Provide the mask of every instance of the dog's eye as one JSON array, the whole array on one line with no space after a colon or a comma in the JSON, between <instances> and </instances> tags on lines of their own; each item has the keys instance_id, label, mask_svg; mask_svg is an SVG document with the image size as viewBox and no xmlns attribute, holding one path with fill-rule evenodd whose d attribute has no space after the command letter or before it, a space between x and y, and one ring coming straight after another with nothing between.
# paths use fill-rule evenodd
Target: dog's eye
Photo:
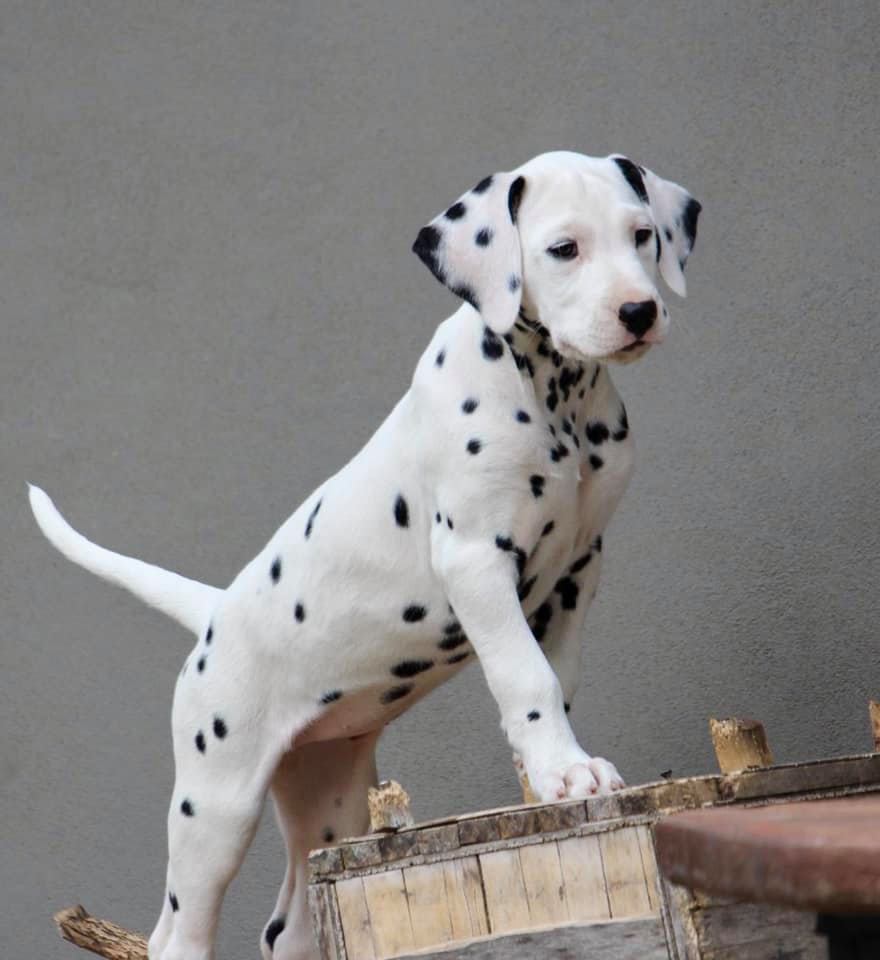
<instances>
[{"instance_id":1,"label":"dog's eye","mask_svg":"<svg viewBox=\"0 0 880 960\"><path fill-rule=\"evenodd\" d=\"M578 247L576 241L566 240L558 243L548 248L546 252L558 260L570 260L575 258L578 254Z\"/></svg>"},{"instance_id":2,"label":"dog's eye","mask_svg":"<svg viewBox=\"0 0 880 960\"><path fill-rule=\"evenodd\" d=\"M643 245L651 239L653 235L653 230L645 228L636 230L635 235L635 245L638 247Z\"/></svg>"}]
</instances>

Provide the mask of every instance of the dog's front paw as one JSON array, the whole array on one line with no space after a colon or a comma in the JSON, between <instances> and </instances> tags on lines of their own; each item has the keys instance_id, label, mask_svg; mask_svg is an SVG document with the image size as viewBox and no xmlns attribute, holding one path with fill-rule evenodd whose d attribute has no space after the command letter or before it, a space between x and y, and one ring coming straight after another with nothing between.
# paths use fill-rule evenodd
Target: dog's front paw
<instances>
[{"instance_id":1,"label":"dog's front paw","mask_svg":"<svg viewBox=\"0 0 880 960\"><path fill-rule=\"evenodd\" d=\"M565 799L581 799L591 796L608 794L625 786L623 779L613 764L601 757L590 757L585 754L575 762L561 764L537 774L534 779L530 778L534 792L542 802L552 802Z\"/></svg>"}]
</instances>

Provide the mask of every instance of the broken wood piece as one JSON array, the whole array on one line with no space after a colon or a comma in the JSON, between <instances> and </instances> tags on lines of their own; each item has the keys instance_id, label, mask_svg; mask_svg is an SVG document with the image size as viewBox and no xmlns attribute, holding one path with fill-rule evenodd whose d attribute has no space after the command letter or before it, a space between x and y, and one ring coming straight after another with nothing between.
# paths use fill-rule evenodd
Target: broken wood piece
<instances>
[{"instance_id":1,"label":"broken wood piece","mask_svg":"<svg viewBox=\"0 0 880 960\"><path fill-rule=\"evenodd\" d=\"M869 714L872 728L873 748L874 752L880 752L880 701L869 700Z\"/></svg>"},{"instance_id":2,"label":"broken wood piece","mask_svg":"<svg viewBox=\"0 0 880 960\"><path fill-rule=\"evenodd\" d=\"M709 718L710 732L720 771L725 774L743 770L767 767L773 765L773 758L763 726L760 722L750 719L731 718L721 719Z\"/></svg>"},{"instance_id":3,"label":"broken wood piece","mask_svg":"<svg viewBox=\"0 0 880 960\"><path fill-rule=\"evenodd\" d=\"M80 904L57 911L53 918L63 939L110 960L147 960L147 940L141 935L127 930L110 921L102 920L92 917Z\"/></svg>"},{"instance_id":4,"label":"broken wood piece","mask_svg":"<svg viewBox=\"0 0 880 960\"><path fill-rule=\"evenodd\" d=\"M392 832L402 828L413 826L414 822L410 808L410 798L400 784L393 780L380 782L377 787L370 787L368 791L368 803L370 818L371 833Z\"/></svg>"}]
</instances>

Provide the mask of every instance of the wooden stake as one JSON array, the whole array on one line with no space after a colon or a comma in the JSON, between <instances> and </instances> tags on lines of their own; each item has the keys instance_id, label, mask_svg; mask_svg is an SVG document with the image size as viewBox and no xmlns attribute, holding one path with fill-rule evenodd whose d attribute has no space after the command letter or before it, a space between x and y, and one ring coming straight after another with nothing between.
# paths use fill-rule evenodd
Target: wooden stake
<instances>
[{"instance_id":1,"label":"wooden stake","mask_svg":"<svg viewBox=\"0 0 880 960\"><path fill-rule=\"evenodd\" d=\"M396 831L401 828L413 826L414 822L410 809L410 797L397 781L383 781L376 787L370 787L368 791L368 802L370 817L370 829L372 833Z\"/></svg>"},{"instance_id":2,"label":"wooden stake","mask_svg":"<svg viewBox=\"0 0 880 960\"><path fill-rule=\"evenodd\" d=\"M733 718L721 719L709 718L710 732L720 771L725 774L747 769L766 767L773 765L773 758L762 723L754 720Z\"/></svg>"},{"instance_id":3,"label":"wooden stake","mask_svg":"<svg viewBox=\"0 0 880 960\"><path fill-rule=\"evenodd\" d=\"M880 701L869 700L869 713L871 722L873 742L873 751L880 753Z\"/></svg>"},{"instance_id":4,"label":"wooden stake","mask_svg":"<svg viewBox=\"0 0 880 960\"><path fill-rule=\"evenodd\" d=\"M53 917L63 938L78 946L111 960L147 960L147 941L142 935L129 931L111 922L92 917L80 904L57 912Z\"/></svg>"}]
</instances>

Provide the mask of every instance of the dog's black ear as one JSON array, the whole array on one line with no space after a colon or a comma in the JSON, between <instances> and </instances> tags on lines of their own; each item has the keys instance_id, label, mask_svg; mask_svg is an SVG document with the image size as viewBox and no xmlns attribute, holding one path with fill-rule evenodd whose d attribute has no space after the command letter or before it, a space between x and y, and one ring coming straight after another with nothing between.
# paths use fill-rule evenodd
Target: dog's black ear
<instances>
[{"instance_id":1,"label":"dog's black ear","mask_svg":"<svg viewBox=\"0 0 880 960\"><path fill-rule=\"evenodd\" d=\"M524 178L514 173L497 173L484 179L420 231L412 249L442 283L480 312L486 325L499 334L508 331L516 319L520 308L522 280L522 257L517 221L518 210L526 184Z\"/></svg>"},{"instance_id":2,"label":"dog's black ear","mask_svg":"<svg viewBox=\"0 0 880 960\"><path fill-rule=\"evenodd\" d=\"M637 165L627 158L619 155L613 155L609 158L616 163L622 175L642 202L649 206L658 232L657 239L658 261L660 273L667 285L678 295L684 297L687 291L684 268L695 243L697 232L697 222L702 206L681 185L662 179L651 171Z\"/></svg>"}]
</instances>

